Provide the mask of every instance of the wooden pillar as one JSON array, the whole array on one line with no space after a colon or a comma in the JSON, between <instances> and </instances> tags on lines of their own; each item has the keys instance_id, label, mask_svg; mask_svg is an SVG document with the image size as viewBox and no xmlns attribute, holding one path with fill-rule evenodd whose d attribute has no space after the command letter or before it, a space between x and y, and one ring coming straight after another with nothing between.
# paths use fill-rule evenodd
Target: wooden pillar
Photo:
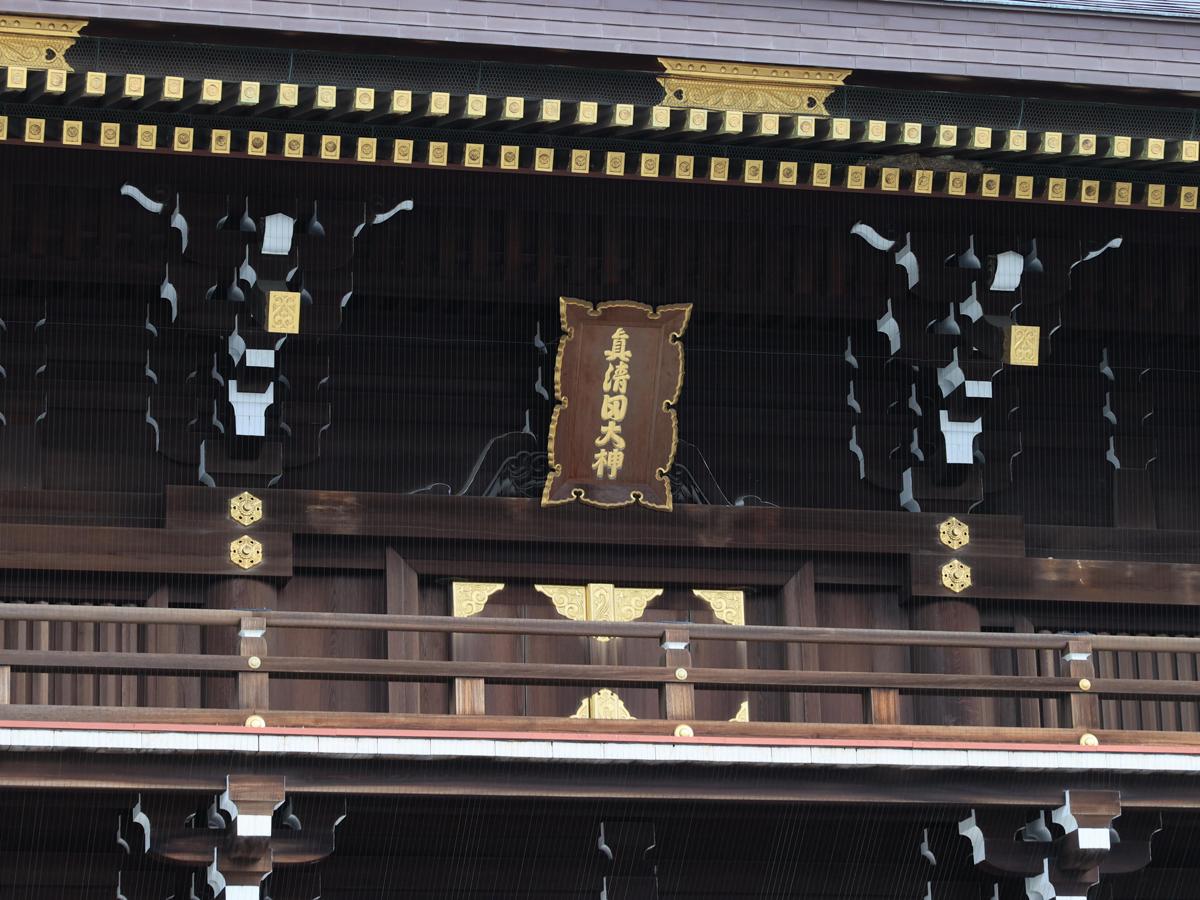
<instances>
[{"instance_id":1,"label":"wooden pillar","mask_svg":"<svg viewBox=\"0 0 1200 900\"><path fill-rule=\"evenodd\" d=\"M0 666L0 704L7 705L12 702L11 691L11 668L8 666Z\"/></svg>"},{"instance_id":2,"label":"wooden pillar","mask_svg":"<svg viewBox=\"0 0 1200 900\"><path fill-rule=\"evenodd\" d=\"M661 643L664 650L665 664L670 671L671 680L663 684L660 697L661 718L689 723L695 720L695 686L688 682L692 659L689 646L689 635L686 629L671 628L665 630L662 636Z\"/></svg>"},{"instance_id":3,"label":"wooden pillar","mask_svg":"<svg viewBox=\"0 0 1200 900\"><path fill-rule=\"evenodd\" d=\"M924 694L914 696L914 708L919 724L954 725L986 725L988 717L984 699L976 696ZM982 630L978 607L969 601L949 598L916 600L912 612L913 629L928 631L947 631L978 632ZM916 671L935 674L956 675L977 675L988 674L983 649L975 648L918 647L912 649Z\"/></svg>"},{"instance_id":4,"label":"wooden pillar","mask_svg":"<svg viewBox=\"0 0 1200 900\"><path fill-rule=\"evenodd\" d=\"M254 578L236 576L221 578L209 585L206 595L207 608L245 611L252 618L254 613L277 608L278 593L274 585ZM202 687L203 705L207 708L240 708L240 673L235 676L205 676ZM204 628L204 653L216 655L242 655L238 628L226 626Z\"/></svg>"},{"instance_id":5,"label":"wooden pillar","mask_svg":"<svg viewBox=\"0 0 1200 900\"><path fill-rule=\"evenodd\" d=\"M420 613L419 598L419 584L417 574L395 550L389 547L386 552L386 602L388 615L416 615ZM420 684L415 682L393 682L388 684L388 711L392 713L420 713ZM388 633L388 660L415 660L420 658L420 635L416 632L404 632L394 631Z\"/></svg>"},{"instance_id":6,"label":"wooden pillar","mask_svg":"<svg viewBox=\"0 0 1200 900\"><path fill-rule=\"evenodd\" d=\"M805 563L783 587L781 591L783 622L785 626L816 627L817 622L814 566L811 561ZM791 692L787 695L788 705L788 722L821 722L821 698L819 694ZM787 669L793 671L816 671L820 669L819 646L814 644L800 644L790 643L785 645L785 659Z\"/></svg>"}]
</instances>

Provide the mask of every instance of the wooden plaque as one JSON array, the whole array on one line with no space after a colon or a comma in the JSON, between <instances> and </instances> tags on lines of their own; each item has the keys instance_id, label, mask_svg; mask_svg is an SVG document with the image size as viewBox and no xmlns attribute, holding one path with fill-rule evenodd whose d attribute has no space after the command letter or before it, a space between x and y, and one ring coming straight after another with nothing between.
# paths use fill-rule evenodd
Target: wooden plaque
<instances>
[{"instance_id":1,"label":"wooden plaque","mask_svg":"<svg viewBox=\"0 0 1200 900\"><path fill-rule=\"evenodd\" d=\"M636 503L665 511L673 508L668 475L677 448L677 424L674 406L680 395L684 373L682 337L691 314L691 303L655 308L630 301L592 303L564 297L559 303L563 335L558 348L555 372L556 405L549 429L549 472L542 499L543 507L577 500L600 507L617 507Z\"/></svg>"}]
</instances>

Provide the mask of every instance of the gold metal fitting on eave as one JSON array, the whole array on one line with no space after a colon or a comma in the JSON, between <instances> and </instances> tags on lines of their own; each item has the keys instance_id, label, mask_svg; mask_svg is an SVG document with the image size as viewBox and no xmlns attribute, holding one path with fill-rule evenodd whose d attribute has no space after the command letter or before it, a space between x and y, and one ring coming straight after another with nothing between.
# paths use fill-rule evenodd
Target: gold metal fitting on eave
<instances>
[{"instance_id":1,"label":"gold metal fitting on eave","mask_svg":"<svg viewBox=\"0 0 1200 900\"><path fill-rule=\"evenodd\" d=\"M969 526L965 523L953 516L939 524L939 538L942 544L952 549L958 549L970 543L970 533Z\"/></svg>"},{"instance_id":2,"label":"gold metal fitting on eave","mask_svg":"<svg viewBox=\"0 0 1200 900\"><path fill-rule=\"evenodd\" d=\"M263 505L261 500L251 493L245 491L229 499L229 514L231 518L244 526L249 526L261 520L263 512Z\"/></svg>"},{"instance_id":3,"label":"gold metal fitting on eave","mask_svg":"<svg viewBox=\"0 0 1200 900\"><path fill-rule=\"evenodd\" d=\"M247 535L243 535L230 543L230 558L231 562L243 569L249 569L261 564L263 557L263 548L261 543Z\"/></svg>"},{"instance_id":4,"label":"gold metal fitting on eave","mask_svg":"<svg viewBox=\"0 0 1200 900\"><path fill-rule=\"evenodd\" d=\"M74 45L87 21L41 17L19 16L0 16L0 66L22 66L32 69L74 72L66 60L66 52Z\"/></svg>"},{"instance_id":5,"label":"gold metal fitting on eave","mask_svg":"<svg viewBox=\"0 0 1200 900\"><path fill-rule=\"evenodd\" d=\"M658 58L666 73L656 78L666 93L661 105L745 112L792 113L828 116L825 101L836 88L843 85L852 70L804 68L759 64L672 58Z\"/></svg>"},{"instance_id":6,"label":"gold metal fitting on eave","mask_svg":"<svg viewBox=\"0 0 1200 900\"><path fill-rule=\"evenodd\" d=\"M960 593L970 587L972 583L970 567L955 558L941 567L941 577L943 586L956 593Z\"/></svg>"}]
</instances>

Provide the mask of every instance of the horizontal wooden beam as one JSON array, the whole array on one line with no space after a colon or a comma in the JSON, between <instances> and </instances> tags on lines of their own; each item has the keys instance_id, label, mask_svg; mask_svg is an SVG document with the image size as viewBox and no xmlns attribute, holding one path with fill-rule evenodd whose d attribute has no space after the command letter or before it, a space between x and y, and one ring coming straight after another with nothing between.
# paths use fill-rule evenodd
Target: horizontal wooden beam
<instances>
[{"instance_id":1,"label":"horizontal wooden beam","mask_svg":"<svg viewBox=\"0 0 1200 900\"><path fill-rule=\"evenodd\" d=\"M1146 604L1178 606L1200 605L1200 564L1034 558L999 559L968 553L954 556L971 566L971 585L959 595L943 585L941 568L954 554L947 552L941 556L913 555L911 565L911 592L914 596L1061 602Z\"/></svg>"},{"instance_id":2,"label":"horizontal wooden beam","mask_svg":"<svg viewBox=\"0 0 1200 900\"><path fill-rule=\"evenodd\" d=\"M920 552L945 553L948 549L940 543L938 526L947 515L853 510L679 505L669 514L635 508L598 511L576 503L545 509L535 500L326 491L265 490L255 492L263 500L264 517L255 530L279 530L302 534L339 534L436 539L705 548L886 554ZM166 523L168 528L203 529L228 518L228 501L237 491L167 486ZM971 551L978 555L1022 556L1024 552L1023 520L1012 516L962 516L971 529Z\"/></svg>"},{"instance_id":3,"label":"horizontal wooden beam","mask_svg":"<svg viewBox=\"0 0 1200 900\"><path fill-rule=\"evenodd\" d=\"M254 538L263 544L263 562L249 571L236 567L230 560L230 542L244 533L231 520L228 527L220 531L190 531L172 529L14 524L0 524L0 570L27 570L219 575L290 576L292 572L292 543L290 535L255 532Z\"/></svg>"}]
</instances>

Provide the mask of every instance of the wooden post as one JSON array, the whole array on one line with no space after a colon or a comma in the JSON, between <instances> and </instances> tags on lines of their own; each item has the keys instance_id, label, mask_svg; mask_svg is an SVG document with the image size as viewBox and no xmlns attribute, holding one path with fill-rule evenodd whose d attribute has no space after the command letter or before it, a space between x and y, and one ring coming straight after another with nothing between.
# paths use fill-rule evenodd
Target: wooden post
<instances>
[{"instance_id":1,"label":"wooden post","mask_svg":"<svg viewBox=\"0 0 1200 900\"><path fill-rule=\"evenodd\" d=\"M246 669L237 674L238 708L248 711L261 712L269 709L269 675L265 672L257 671L267 653L267 642L265 637L266 621L263 617L245 617L240 620L238 636L239 655L245 660Z\"/></svg>"},{"instance_id":2,"label":"wooden post","mask_svg":"<svg viewBox=\"0 0 1200 900\"><path fill-rule=\"evenodd\" d=\"M868 700L865 711L867 720L869 724L888 725L899 724L900 719L899 710L899 690L891 688L871 688L868 692Z\"/></svg>"},{"instance_id":3,"label":"wooden post","mask_svg":"<svg viewBox=\"0 0 1200 900\"><path fill-rule=\"evenodd\" d=\"M1100 726L1100 706L1099 697L1092 692L1091 682L1096 677L1091 643L1088 639L1068 640L1066 652L1062 658L1062 670L1064 676L1077 680L1079 689L1069 695L1064 716L1066 720L1062 725L1086 731L1092 731Z\"/></svg>"},{"instance_id":4,"label":"wooden post","mask_svg":"<svg viewBox=\"0 0 1200 900\"><path fill-rule=\"evenodd\" d=\"M386 604L388 614L416 615L420 613L419 600L419 586L417 574L395 550L388 548L385 555L386 575ZM420 684L414 682L394 682L388 684L388 711L392 713L419 713ZM387 658L394 660L416 660L420 658L420 635L415 632L394 632L388 632Z\"/></svg>"},{"instance_id":5,"label":"wooden post","mask_svg":"<svg viewBox=\"0 0 1200 900\"><path fill-rule=\"evenodd\" d=\"M813 627L817 625L814 569L811 561L805 563L783 587L781 593L784 625ZM788 712L788 722L818 722L822 720L820 695L812 692L805 693L789 692L787 696ZM790 643L785 645L785 655L786 667L790 670L816 671L820 669L819 646L812 644L800 644Z\"/></svg>"},{"instance_id":6,"label":"wooden post","mask_svg":"<svg viewBox=\"0 0 1200 900\"><path fill-rule=\"evenodd\" d=\"M459 677L454 679L454 714L462 716L481 716L486 714L485 693L485 682L483 678L475 678Z\"/></svg>"},{"instance_id":7,"label":"wooden post","mask_svg":"<svg viewBox=\"0 0 1200 900\"><path fill-rule=\"evenodd\" d=\"M11 668L8 666L0 666L0 704L7 705L11 703Z\"/></svg>"},{"instance_id":8,"label":"wooden post","mask_svg":"<svg viewBox=\"0 0 1200 900\"><path fill-rule=\"evenodd\" d=\"M661 714L663 719L689 722L695 719L695 686L688 682L692 658L689 647L689 635L686 629L670 628L664 631L661 640L661 644L665 652L665 664L668 668L670 681L663 684L660 697Z\"/></svg>"}]
</instances>

